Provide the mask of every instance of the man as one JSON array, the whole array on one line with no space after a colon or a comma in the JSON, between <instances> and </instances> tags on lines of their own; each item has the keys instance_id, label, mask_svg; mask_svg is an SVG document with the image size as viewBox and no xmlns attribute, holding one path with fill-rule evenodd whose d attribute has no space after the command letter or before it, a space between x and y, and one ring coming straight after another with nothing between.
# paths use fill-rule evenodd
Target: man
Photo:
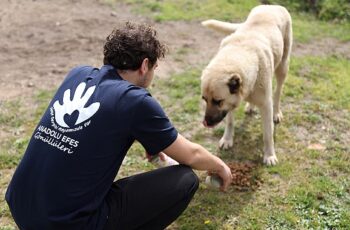
<instances>
[{"instance_id":1,"label":"man","mask_svg":"<svg viewBox=\"0 0 350 230\"><path fill-rule=\"evenodd\" d=\"M151 27L127 23L122 28L116 29L108 36L104 48L104 66L99 69L88 66L76 67L70 72L58 90L35 130L22 160L18 166L6 193L6 198L15 221L20 228L25 230L76 229L163 229L175 220L186 208L198 187L198 178L191 169L204 170L217 174L223 179L222 190L226 190L232 179L231 171L224 162L197 144L191 142L180 135L172 125L160 106L146 89L151 83L158 59L164 56L165 48L157 39L156 33ZM176 160L179 164L136 175L113 182L128 150L135 140L139 141L149 155L163 154Z\"/></svg>"}]
</instances>

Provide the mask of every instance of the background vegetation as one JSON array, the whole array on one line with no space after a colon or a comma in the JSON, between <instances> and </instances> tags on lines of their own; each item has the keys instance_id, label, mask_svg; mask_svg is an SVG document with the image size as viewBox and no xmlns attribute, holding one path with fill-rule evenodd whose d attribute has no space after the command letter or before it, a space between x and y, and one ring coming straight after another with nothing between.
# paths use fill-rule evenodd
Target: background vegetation
<instances>
[{"instance_id":1,"label":"background vegetation","mask_svg":"<svg viewBox=\"0 0 350 230\"><path fill-rule=\"evenodd\" d=\"M302 0L287 0L283 1L279 0L263 1L267 3L284 4L290 8L297 11L302 11L314 14L318 19L329 21L345 21L350 22L350 2L346 0L306 0L308 1Z\"/></svg>"}]
</instances>

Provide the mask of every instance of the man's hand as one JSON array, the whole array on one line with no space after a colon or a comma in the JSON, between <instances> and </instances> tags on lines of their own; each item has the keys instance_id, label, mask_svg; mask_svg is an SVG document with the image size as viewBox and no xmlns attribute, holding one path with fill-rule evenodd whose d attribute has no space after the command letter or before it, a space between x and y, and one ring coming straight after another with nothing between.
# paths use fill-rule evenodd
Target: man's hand
<instances>
[{"instance_id":1,"label":"man's hand","mask_svg":"<svg viewBox=\"0 0 350 230\"><path fill-rule=\"evenodd\" d=\"M208 171L208 175L211 176L217 175L216 176L220 177L220 190L224 192L227 191L228 186L232 183L232 179L233 179L231 171L229 167L223 162L222 163L222 169L217 171Z\"/></svg>"},{"instance_id":2,"label":"man's hand","mask_svg":"<svg viewBox=\"0 0 350 230\"><path fill-rule=\"evenodd\" d=\"M146 151L146 156L149 162L158 167L165 167L175 165L179 164L178 163L178 162L174 160L165 154L166 153L161 152L153 156L149 155Z\"/></svg>"},{"instance_id":3,"label":"man's hand","mask_svg":"<svg viewBox=\"0 0 350 230\"><path fill-rule=\"evenodd\" d=\"M232 179L233 179L231 171L231 169L223 162L222 168L221 170L216 172L216 174L218 174L222 180L223 182L220 188L220 190L224 192L227 191L228 186L232 183Z\"/></svg>"}]
</instances>

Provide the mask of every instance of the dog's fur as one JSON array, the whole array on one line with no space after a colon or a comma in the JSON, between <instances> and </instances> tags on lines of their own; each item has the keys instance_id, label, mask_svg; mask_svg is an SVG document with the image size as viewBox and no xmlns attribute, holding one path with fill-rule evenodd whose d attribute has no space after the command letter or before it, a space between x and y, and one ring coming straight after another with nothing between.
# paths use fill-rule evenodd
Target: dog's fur
<instances>
[{"instance_id":1,"label":"dog's fur","mask_svg":"<svg viewBox=\"0 0 350 230\"><path fill-rule=\"evenodd\" d=\"M283 84L287 75L292 42L292 23L290 15L284 7L275 5L261 5L252 9L245 22L237 24L212 20L202 21L202 25L227 34L230 34L222 40L219 51L202 72L201 81L202 98L206 101L206 106L205 117L203 123L205 126L212 127L221 121L226 115L226 125L224 134L219 143L220 147L226 149L233 146L233 125L232 112L240 103L243 100L247 101L246 110L247 113L252 112L255 105L260 109L263 126L264 152L264 163L268 165L275 165L278 161L275 153L273 137L274 127L274 123L280 122L282 118L282 113L280 109L280 98ZM276 76L276 89L273 98L272 87L272 80L274 73Z\"/></svg>"}]
</instances>

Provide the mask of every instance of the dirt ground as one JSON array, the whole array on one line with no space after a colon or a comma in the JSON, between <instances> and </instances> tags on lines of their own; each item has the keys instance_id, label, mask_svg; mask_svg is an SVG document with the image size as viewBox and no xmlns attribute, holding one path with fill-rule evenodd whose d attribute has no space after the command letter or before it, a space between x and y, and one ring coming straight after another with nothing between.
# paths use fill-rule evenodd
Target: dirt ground
<instances>
[{"instance_id":1,"label":"dirt ground","mask_svg":"<svg viewBox=\"0 0 350 230\"><path fill-rule=\"evenodd\" d=\"M40 89L51 89L57 87L69 69L80 64L86 64L98 66L102 65L103 44L106 37L117 24L128 20L149 23L155 26L159 32L159 38L168 44L170 53L175 53L178 48L198 50L195 54L188 54L185 62L180 60L174 61L170 54L161 62L157 75L161 77L169 76L172 72L178 72L187 67L205 63L214 53L221 35L208 33L205 29L198 26L198 23L166 23L156 24L149 19L131 13L130 6L119 4L113 6L102 4L103 0L99 1L87 0L62 0L58 1L46 0L2 0L0 6L0 101L20 96L28 98Z\"/></svg>"},{"instance_id":2,"label":"dirt ground","mask_svg":"<svg viewBox=\"0 0 350 230\"><path fill-rule=\"evenodd\" d=\"M208 30L200 25L200 21L186 22L181 21L156 23L152 19L133 13L130 5L118 3L114 5L106 4L107 0L0 0L0 110L3 102L21 99L21 106L32 108L33 96L41 90L49 90L57 88L66 74L72 67L82 64L92 65L98 67L102 65L103 45L106 37L118 23L122 23L128 20L138 22L145 22L153 25L159 33L159 37L168 45L170 51L166 58L160 62L156 75L161 78L165 78L189 68L203 68L216 52L223 35ZM296 56L311 55L321 56L330 54L342 56L350 59L350 42L344 43L328 38L322 40L318 40L308 44L294 43L292 55ZM6 138L8 134L0 130L0 139ZM7 177L2 179L8 181L12 172L3 172Z\"/></svg>"},{"instance_id":3,"label":"dirt ground","mask_svg":"<svg viewBox=\"0 0 350 230\"><path fill-rule=\"evenodd\" d=\"M223 36L200 26L200 22L174 22L156 23L148 18L132 13L130 6L124 4L106 5L104 0L62 0L58 1L46 0L1 0L0 6L0 102L23 96L27 102L39 89L52 89L57 87L69 69L80 64L86 64L98 66L102 65L103 44L106 36L110 33L114 26L127 20L150 23L158 30L160 39L167 43L170 51L168 56L160 62L157 77L166 77L190 67L204 66L216 52L220 41ZM331 39L327 39L309 44L295 44L293 54L297 55L337 53L350 56L350 44L343 44Z\"/></svg>"}]
</instances>

